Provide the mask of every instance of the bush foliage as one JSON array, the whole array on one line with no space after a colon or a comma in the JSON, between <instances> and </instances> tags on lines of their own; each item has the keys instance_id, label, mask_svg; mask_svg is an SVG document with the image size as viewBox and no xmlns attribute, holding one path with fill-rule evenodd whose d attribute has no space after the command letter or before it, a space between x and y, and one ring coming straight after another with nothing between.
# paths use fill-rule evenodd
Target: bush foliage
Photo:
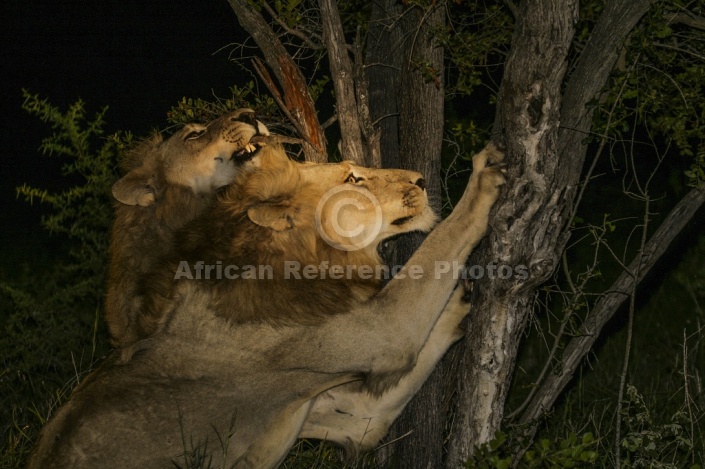
<instances>
[{"instance_id":1,"label":"bush foliage","mask_svg":"<svg viewBox=\"0 0 705 469\"><path fill-rule=\"evenodd\" d=\"M62 190L55 191L25 185L17 189L17 194L29 203L39 202L48 206L50 212L42 218L42 226L53 236L60 238L62 252L56 254L60 261L52 265L34 265L25 276L0 283L3 332L0 336L0 348L2 355L0 419L3 423L1 434L4 447L0 459L0 465L10 467L19 465L41 425L65 398L73 387L107 349L101 311L105 279L109 230L113 212L110 189L117 176L115 171L119 146L115 138L105 138L103 131L106 108L89 119L83 102L79 101L63 111L25 90L23 109L46 123L53 132L41 142L40 152L48 157L61 159Z\"/></svg>"}]
</instances>

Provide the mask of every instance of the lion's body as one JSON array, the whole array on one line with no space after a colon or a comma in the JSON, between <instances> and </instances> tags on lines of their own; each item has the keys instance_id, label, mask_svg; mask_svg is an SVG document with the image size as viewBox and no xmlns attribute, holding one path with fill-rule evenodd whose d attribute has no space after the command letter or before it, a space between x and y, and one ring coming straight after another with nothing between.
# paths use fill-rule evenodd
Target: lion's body
<instances>
[{"instance_id":1,"label":"lion's body","mask_svg":"<svg viewBox=\"0 0 705 469\"><path fill-rule=\"evenodd\" d=\"M105 305L107 322L112 344L119 347L130 345L139 338L135 330L135 318L141 307L141 297L138 293L140 282L144 274L150 271L156 261L172 251L174 232L196 217L212 204L216 191L231 182L237 173L248 168L251 155L244 153L245 158L233 155L246 149L251 138L259 133L267 133L266 128L254 119L254 113L248 109L241 109L213 121L207 125L188 124L165 141L159 135L141 144L126 157L124 170L127 174L113 186L113 193L117 201L110 246L110 262L108 286Z\"/></svg>"},{"instance_id":2,"label":"lion's body","mask_svg":"<svg viewBox=\"0 0 705 469\"><path fill-rule=\"evenodd\" d=\"M375 246L384 236L427 227L433 222L418 174L366 171L367 181L384 173L375 196L391 201L385 206L383 227L374 243L358 251L341 251L322 241L318 230L328 222L314 223L315 198L344 183L346 176L331 165L321 169L289 163L281 175L268 170L255 173L238 187L231 187L213 209L187 227L181 239L184 248L153 279L154 289L147 292L154 335L143 341L129 363L119 365L108 361L77 389L72 397L44 429L29 467L172 467L172 461L183 462L199 450L211 454L216 465L259 468L277 466L303 429L320 438L327 421L331 427L339 422L324 418L336 409L333 396L337 386L363 379L365 388L350 406L356 412L368 407L377 412L398 412L420 384L446 346L458 337L457 326L465 313L458 307L446 307L457 280L450 274L439 277L432 275L437 261L462 262L486 230L489 210L497 196L502 177L497 168L485 168L486 159L499 159L499 153L488 151L478 161L469 188L451 216L432 232L409 262L425 274L414 279L406 269L369 300L362 301L380 287L378 281L363 278L307 282L291 279L267 286L267 280L173 281L174 269L180 261L269 262L275 274L283 261L378 264ZM351 385L339 389L345 398L361 390ZM321 419L305 423L312 407ZM352 174L357 185L356 167L337 165ZM410 373L418 359L425 369ZM412 387L393 388L401 380ZM288 310L279 310L286 301Z\"/></svg>"}]
</instances>

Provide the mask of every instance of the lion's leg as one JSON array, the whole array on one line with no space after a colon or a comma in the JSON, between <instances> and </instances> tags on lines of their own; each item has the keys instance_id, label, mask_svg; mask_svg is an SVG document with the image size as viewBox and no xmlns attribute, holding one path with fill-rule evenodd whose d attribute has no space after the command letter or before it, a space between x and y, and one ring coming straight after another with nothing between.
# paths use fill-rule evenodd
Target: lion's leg
<instances>
[{"instance_id":1,"label":"lion's leg","mask_svg":"<svg viewBox=\"0 0 705 469\"><path fill-rule=\"evenodd\" d=\"M256 442L250 445L234 466L237 469L256 469L277 467L281 463L296 440L298 431L302 426L311 406L310 400L296 410L283 412L276 420L276 425L270 426L267 432L261 435Z\"/></svg>"},{"instance_id":2,"label":"lion's leg","mask_svg":"<svg viewBox=\"0 0 705 469\"><path fill-rule=\"evenodd\" d=\"M432 231L404 268L378 295L348 314L332 317L314 331L315 337L309 337L307 345L301 344L302 350L310 350L311 344L315 344L315 356L307 356L306 361L313 371L335 373L344 370L363 373L368 377L367 383L373 393L380 393L399 379L414 365L420 351L447 302L458 277L458 271L471 251L483 236L487 228L490 209L499 195L500 186L504 183L502 166L486 166L487 163L499 163L504 156L492 143L474 158L474 171L467 189L453 212ZM458 269L440 273L438 265L457 265ZM296 356L284 358L294 366L304 358ZM415 272L422 272L421 277L408 275L412 265Z\"/></svg>"},{"instance_id":3,"label":"lion's leg","mask_svg":"<svg viewBox=\"0 0 705 469\"><path fill-rule=\"evenodd\" d=\"M325 440L338 444L345 449L347 457L353 459L359 452L373 449L387 433L391 425L411 399L422 386L438 362L450 347L463 336L463 331L458 327L469 310L465 288L459 287L454 292L433 328L426 342L420 352L414 368L399 381L397 385L389 389L380 396L371 395L359 382L335 387L317 397L300 433L299 437Z\"/></svg>"}]
</instances>

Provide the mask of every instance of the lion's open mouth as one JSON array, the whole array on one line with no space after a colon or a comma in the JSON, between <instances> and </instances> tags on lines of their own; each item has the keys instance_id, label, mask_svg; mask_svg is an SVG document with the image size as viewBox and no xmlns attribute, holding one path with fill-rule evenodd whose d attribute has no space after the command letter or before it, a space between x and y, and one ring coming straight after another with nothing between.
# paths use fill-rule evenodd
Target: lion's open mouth
<instances>
[{"instance_id":1,"label":"lion's open mouth","mask_svg":"<svg viewBox=\"0 0 705 469\"><path fill-rule=\"evenodd\" d=\"M423 231L414 230L390 236L380 241L376 248L378 254L383 261L387 263L391 262L394 260L398 263L402 264L406 263L413 252L422 242L426 235ZM402 255L402 257L397 259L393 259L393 255L397 250L397 246L400 241L406 241L408 249L396 253Z\"/></svg>"},{"instance_id":2,"label":"lion's open mouth","mask_svg":"<svg viewBox=\"0 0 705 469\"><path fill-rule=\"evenodd\" d=\"M248 143L245 147L241 149L234 152L231 156L231 160L233 160L237 163L243 163L248 161L252 159L259 151L262 147L262 145L255 143Z\"/></svg>"}]
</instances>

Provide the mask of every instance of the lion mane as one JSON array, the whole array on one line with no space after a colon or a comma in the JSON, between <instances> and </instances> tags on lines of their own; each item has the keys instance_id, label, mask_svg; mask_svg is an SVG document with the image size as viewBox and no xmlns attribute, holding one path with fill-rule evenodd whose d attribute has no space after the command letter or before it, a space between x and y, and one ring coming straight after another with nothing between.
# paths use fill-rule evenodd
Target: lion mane
<instances>
[{"instance_id":1,"label":"lion mane","mask_svg":"<svg viewBox=\"0 0 705 469\"><path fill-rule=\"evenodd\" d=\"M205 125L187 124L168 139L159 134L142 142L126 154L120 164L125 175L113 185L112 192L117 204L110 243L110 260L108 284L105 305L105 316L112 345L122 347L132 344L136 339L134 328L135 315L141 310L141 298L137 293L143 276L163 257L172 251L175 232L204 211L213 203L217 191L232 181L238 172L248 172L256 155L256 147L248 142L257 135L268 135L266 127L254 118L254 112L249 109L239 109Z\"/></svg>"}]
</instances>

